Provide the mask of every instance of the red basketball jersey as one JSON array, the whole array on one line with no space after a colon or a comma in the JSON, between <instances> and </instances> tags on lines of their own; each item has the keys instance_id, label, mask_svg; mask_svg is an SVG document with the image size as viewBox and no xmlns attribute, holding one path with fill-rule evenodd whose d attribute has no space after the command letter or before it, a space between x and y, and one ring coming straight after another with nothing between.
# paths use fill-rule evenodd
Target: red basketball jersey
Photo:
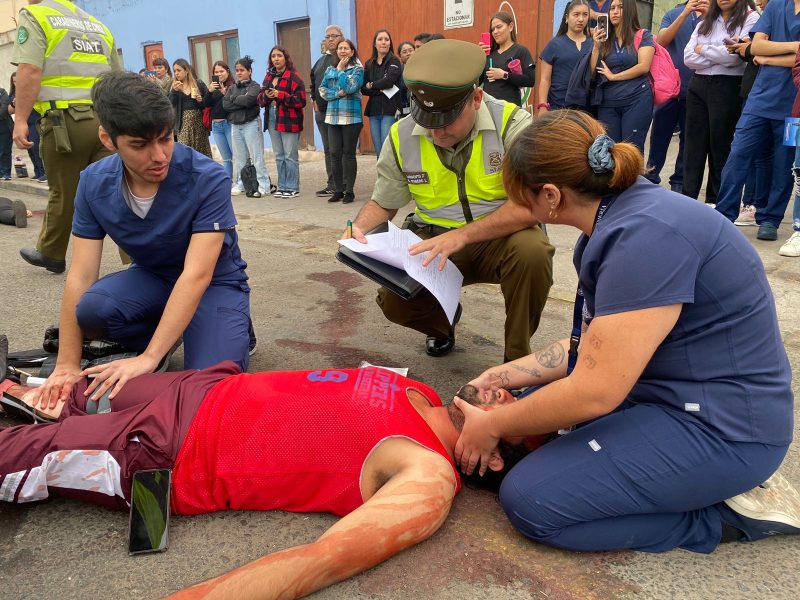
<instances>
[{"instance_id":1,"label":"red basketball jersey","mask_svg":"<svg viewBox=\"0 0 800 600\"><path fill-rule=\"evenodd\" d=\"M207 395L196 415L178 455L173 474L173 512L177 514L196 514L228 509L243 510L284 510L296 512L327 512L342 516L363 504L360 488L360 478L365 460L381 441L394 437L408 438L449 459L458 483L458 473L443 445L407 398L406 389L411 386L423 393L434 406L442 406L438 395L428 386L383 369L369 368L346 370L267 372L232 376L217 384Z\"/></svg>"}]
</instances>

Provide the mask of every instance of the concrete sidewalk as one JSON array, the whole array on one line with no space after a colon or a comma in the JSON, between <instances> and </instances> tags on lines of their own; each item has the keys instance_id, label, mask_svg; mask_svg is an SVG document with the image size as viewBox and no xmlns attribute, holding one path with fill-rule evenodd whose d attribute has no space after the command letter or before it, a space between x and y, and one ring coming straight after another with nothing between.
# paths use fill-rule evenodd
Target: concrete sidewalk
<instances>
[{"instance_id":1,"label":"concrete sidewalk","mask_svg":"<svg viewBox=\"0 0 800 600\"><path fill-rule=\"evenodd\" d=\"M457 350L438 360L424 355L424 336L388 323L375 303L375 286L334 260L337 236L369 196L375 176L375 157L361 156L355 205L328 204L312 194L324 185L324 165L320 160L301 164L301 195L294 199L235 197L242 251L249 264L252 310L260 345L250 370L355 367L362 359L376 364L410 367L410 375L431 384L446 400L464 382L503 359L503 302L497 285L473 285L462 292L464 315L457 329ZM397 599L635 599L800 598L800 538L779 537L750 545L730 544L707 556L678 551L657 555L629 552L578 554L559 551L525 541L509 526L492 494L465 489L457 500L450 518L432 539L362 575L317 594L314 598ZM4 598L155 598L216 575L275 550L314 540L335 520L329 516L279 513L225 513L173 520L170 548L165 554L131 558L126 555L127 516L61 499L34 506L0 506L0 595ZM28 266L18 257L18 248L35 243L47 199L14 181L0 183L0 195L24 199L35 212L27 230L0 226L0 272L3 276L0 333L8 334L12 350L39 347L45 327L56 320L64 278ZM791 231L788 219L780 229L781 242L757 242L754 227L742 229L761 254L775 294L783 335L794 371L800 367L800 325L796 316L800 301L800 259L779 258L776 251ZM537 348L569 334L576 278L570 259L577 233L572 228L548 227L556 251L554 286L533 344ZM795 445L782 468L789 480L800 487L800 463ZM103 273L119 269L119 258L112 244L106 244ZM174 356L171 368L181 368L181 355Z\"/></svg>"}]
</instances>

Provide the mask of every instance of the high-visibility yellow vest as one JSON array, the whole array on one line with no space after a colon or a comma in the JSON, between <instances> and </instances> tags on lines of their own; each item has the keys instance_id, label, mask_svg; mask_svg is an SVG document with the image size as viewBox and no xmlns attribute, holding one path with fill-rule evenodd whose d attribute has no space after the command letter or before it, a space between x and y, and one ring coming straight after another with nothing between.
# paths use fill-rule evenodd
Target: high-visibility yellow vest
<instances>
[{"instance_id":1,"label":"high-visibility yellow vest","mask_svg":"<svg viewBox=\"0 0 800 600\"><path fill-rule=\"evenodd\" d=\"M415 123L410 116L394 123L390 131L390 138L397 162L407 181L416 206L415 212L418 218L428 224L452 228L462 227L467 223L482 218L497 209L508 198L502 182L501 164L504 154L504 139L507 127L518 107L510 103L484 96L484 103L490 113L495 125L494 131L480 131L473 141L470 158L463 172L457 173L442 164L434 145L426 136L412 136Z\"/></svg>"},{"instance_id":2,"label":"high-visibility yellow vest","mask_svg":"<svg viewBox=\"0 0 800 600\"><path fill-rule=\"evenodd\" d=\"M38 22L46 36L47 44L44 60L41 87L34 109L42 115L53 106L50 102L55 102L55 108L65 108L71 104L90 104L91 89L97 77L110 69L110 56L114 46L113 36L104 24L67 0L45 0L41 3L29 5L25 8Z\"/></svg>"}]
</instances>

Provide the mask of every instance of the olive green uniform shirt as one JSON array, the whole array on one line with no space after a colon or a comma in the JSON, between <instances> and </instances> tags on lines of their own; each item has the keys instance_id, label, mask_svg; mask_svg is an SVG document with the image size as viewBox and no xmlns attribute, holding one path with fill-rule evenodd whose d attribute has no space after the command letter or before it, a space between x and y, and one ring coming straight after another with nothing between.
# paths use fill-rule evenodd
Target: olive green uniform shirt
<instances>
[{"instance_id":1,"label":"olive green uniform shirt","mask_svg":"<svg viewBox=\"0 0 800 600\"><path fill-rule=\"evenodd\" d=\"M11 64L15 65L24 64L29 64L42 69L44 65L47 43L46 35L38 22L29 11L22 9L19 14L17 34L12 56ZM112 70L121 71L123 67L115 47L112 47L109 63Z\"/></svg>"},{"instance_id":2,"label":"olive green uniform shirt","mask_svg":"<svg viewBox=\"0 0 800 600\"><path fill-rule=\"evenodd\" d=\"M387 139L383 147L377 163L377 178L371 198L385 210L395 210L403 207L413 199L408 183L397 162L391 140ZM496 128L488 108L483 102L479 109L475 125L467 137L452 148L435 147L437 154L443 165L457 172L463 172L471 157L473 141L480 131L487 130L492 131ZM532 123L531 114L524 110L518 110L508 124L504 145L506 149L515 136ZM412 136L425 136L433 143L431 132L417 124L412 131ZM453 202L459 202L454 197Z\"/></svg>"}]
</instances>

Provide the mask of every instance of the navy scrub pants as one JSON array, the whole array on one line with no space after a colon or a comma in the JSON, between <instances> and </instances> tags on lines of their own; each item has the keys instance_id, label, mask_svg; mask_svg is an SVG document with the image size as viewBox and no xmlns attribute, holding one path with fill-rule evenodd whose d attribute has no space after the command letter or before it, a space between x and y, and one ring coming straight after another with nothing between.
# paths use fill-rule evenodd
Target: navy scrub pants
<instances>
[{"instance_id":1,"label":"navy scrub pants","mask_svg":"<svg viewBox=\"0 0 800 600\"><path fill-rule=\"evenodd\" d=\"M647 163L648 169L647 178L655 184L661 184L660 174L665 163L668 150L676 125L680 128L679 139L679 148L673 173L669 178L670 187L678 191L682 190L683 182L683 159L685 140L687 100L685 96L671 99L654 109L650 140L650 149Z\"/></svg>"},{"instance_id":2,"label":"navy scrub pants","mask_svg":"<svg viewBox=\"0 0 800 600\"><path fill-rule=\"evenodd\" d=\"M616 142L629 142L635 144L643 154L645 141L653 116L653 95L648 85L642 93L625 106L607 106L599 105L598 110L598 119L605 125L608 135Z\"/></svg>"},{"instance_id":3,"label":"navy scrub pants","mask_svg":"<svg viewBox=\"0 0 800 600\"><path fill-rule=\"evenodd\" d=\"M757 208L756 219L758 224L769 223L779 228L790 199L793 185L792 167L794 156L794 148L783 145L784 120L770 119L750 114L743 114L738 121L729 156L722 172L721 183L715 209L733 222L739 214L742 187L747 180L754 157L764 153L764 144L772 141L773 157L771 178L772 184L765 208Z\"/></svg>"},{"instance_id":4,"label":"navy scrub pants","mask_svg":"<svg viewBox=\"0 0 800 600\"><path fill-rule=\"evenodd\" d=\"M689 415L661 406L641 404L624 404L618 410L585 425L539 448L516 465L504 479L500 492L500 501L512 524L525 536L548 545L576 551L602 551L624 549L658 552L679 548L705 553L713 551L720 542L724 523L742 529L749 540L764 536L747 530L723 501L760 485L776 471L789 447L726 441Z\"/></svg>"},{"instance_id":5,"label":"navy scrub pants","mask_svg":"<svg viewBox=\"0 0 800 600\"><path fill-rule=\"evenodd\" d=\"M175 282L163 278L144 268L133 265L126 270L110 274L100 279L85 292L76 309L78 323L86 336L92 339L104 339L117 342L135 351L144 352L161 318ZM184 369L204 369L226 360L234 361L243 371L247 370L249 359L248 353L250 320L249 291L247 284L217 284L211 283L205 292L192 319L183 334Z\"/></svg>"}]
</instances>

